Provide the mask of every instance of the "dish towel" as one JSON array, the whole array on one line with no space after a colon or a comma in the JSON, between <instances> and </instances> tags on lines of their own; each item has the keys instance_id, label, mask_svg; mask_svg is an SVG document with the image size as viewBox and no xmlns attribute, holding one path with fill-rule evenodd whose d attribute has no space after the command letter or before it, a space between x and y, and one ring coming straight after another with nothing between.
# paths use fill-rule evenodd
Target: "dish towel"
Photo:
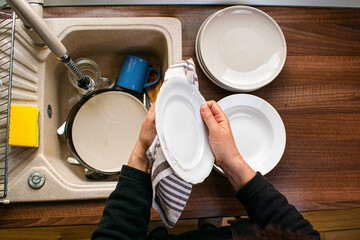
<instances>
[{"instance_id":1,"label":"dish towel","mask_svg":"<svg viewBox=\"0 0 360 240\"><path fill-rule=\"evenodd\" d=\"M183 180L176 174L168 163L162 151L158 137L156 137L147 152L147 156L150 162L151 180L152 180L153 198L152 206L158 213L167 227L172 228L178 220L186 204L192 189L192 184ZM165 74L164 82L169 81L173 78L178 78L178 77L186 79L191 83L198 87L198 79L195 70L195 64L191 58L177 64L170 66Z\"/></svg>"}]
</instances>

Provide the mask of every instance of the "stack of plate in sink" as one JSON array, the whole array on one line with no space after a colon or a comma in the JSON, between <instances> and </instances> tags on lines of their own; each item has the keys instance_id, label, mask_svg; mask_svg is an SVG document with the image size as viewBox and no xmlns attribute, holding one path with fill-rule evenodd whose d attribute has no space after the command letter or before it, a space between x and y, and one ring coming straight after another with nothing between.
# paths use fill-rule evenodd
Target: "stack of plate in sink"
<instances>
[{"instance_id":1,"label":"stack of plate in sink","mask_svg":"<svg viewBox=\"0 0 360 240\"><path fill-rule=\"evenodd\" d=\"M197 58L200 66L207 77L218 86L227 90L237 92L246 92L253 91L271 82L280 72L284 65L286 56L286 44L284 36L280 28L274 20L267 14L255 8L244 6L233 6L219 11L213 14L206 19L200 28L198 32L195 45Z\"/></svg>"}]
</instances>

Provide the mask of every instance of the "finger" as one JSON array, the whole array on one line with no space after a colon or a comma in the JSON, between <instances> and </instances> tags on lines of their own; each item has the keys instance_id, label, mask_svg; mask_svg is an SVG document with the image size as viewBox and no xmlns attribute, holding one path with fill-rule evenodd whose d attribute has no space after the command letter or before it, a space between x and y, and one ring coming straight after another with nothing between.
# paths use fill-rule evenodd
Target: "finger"
<instances>
[{"instance_id":1,"label":"finger","mask_svg":"<svg viewBox=\"0 0 360 240\"><path fill-rule=\"evenodd\" d=\"M149 109L148 112L152 112L150 113L155 112L155 108L156 102L154 102Z\"/></svg>"},{"instance_id":2,"label":"finger","mask_svg":"<svg viewBox=\"0 0 360 240\"><path fill-rule=\"evenodd\" d=\"M155 104L152 104L152 105L149 109L147 114L144 120L143 125L142 127L146 126L150 124L150 126L153 125L155 126Z\"/></svg>"},{"instance_id":3,"label":"finger","mask_svg":"<svg viewBox=\"0 0 360 240\"><path fill-rule=\"evenodd\" d=\"M225 114L220 107L216 102L212 100L212 101L207 102L208 105L211 110L212 113L215 119L218 123L227 120L227 118Z\"/></svg>"},{"instance_id":4,"label":"finger","mask_svg":"<svg viewBox=\"0 0 360 240\"><path fill-rule=\"evenodd\" d=\"M207 104L210 109L216 102L213 100L209 100L211 101L207 101Z\"/></svg>"},{"instance_id":5,"label":"finger","mask_svg":"<svg viewBox=\"0 0 360 240\"><path fill-rule=\"evenodd\" d=\"M213 115L210 109L207 105L202 105L200 109L201 115L205 123L209 129L210 130L216 128L218 124Z\"/></svg>"}]
</instances>

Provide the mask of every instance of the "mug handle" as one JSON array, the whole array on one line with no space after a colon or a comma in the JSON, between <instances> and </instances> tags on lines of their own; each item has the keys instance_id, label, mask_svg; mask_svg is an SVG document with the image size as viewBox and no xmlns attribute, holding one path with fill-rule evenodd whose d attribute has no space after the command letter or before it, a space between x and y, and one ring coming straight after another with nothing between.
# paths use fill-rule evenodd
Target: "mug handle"
<instances>
[{"instance_id":1,"label":"mug handle","mask_svg":"<svg viewBox=\"0 0 360 240\"><path fill-rule=\"evenodd\" d=\"M149 69L147 79L148 80L149 75L151 71L155 71L157 74L157 78L154 82L150 83L148 83L146 82L144 86L144 88L148 87L157 83L160 79L160 73L158 69L151 67L149 67Z\"/></svg>"}]
</instances>

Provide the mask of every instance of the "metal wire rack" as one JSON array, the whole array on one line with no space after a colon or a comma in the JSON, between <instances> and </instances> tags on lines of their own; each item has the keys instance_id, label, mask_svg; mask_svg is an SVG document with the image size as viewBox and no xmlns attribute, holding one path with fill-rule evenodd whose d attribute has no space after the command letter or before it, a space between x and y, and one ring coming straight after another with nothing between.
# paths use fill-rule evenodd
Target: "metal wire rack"
<instances>
[{"instance_id":1,"label":"metal wire rack","mask_svg":"<svg viewBox=\"0 0 360 240\"><path fill-rule=\"evenodd\" d=\"M10 113L11 93L12 70L13 62L14 42L15 26L15 13L11 14L0 11L0 203L6 203L6 200L4 200L7 194L8 172L8 152L9 148L8 144L9 134L9 123Z\"/></svg>"}]
</instances>

